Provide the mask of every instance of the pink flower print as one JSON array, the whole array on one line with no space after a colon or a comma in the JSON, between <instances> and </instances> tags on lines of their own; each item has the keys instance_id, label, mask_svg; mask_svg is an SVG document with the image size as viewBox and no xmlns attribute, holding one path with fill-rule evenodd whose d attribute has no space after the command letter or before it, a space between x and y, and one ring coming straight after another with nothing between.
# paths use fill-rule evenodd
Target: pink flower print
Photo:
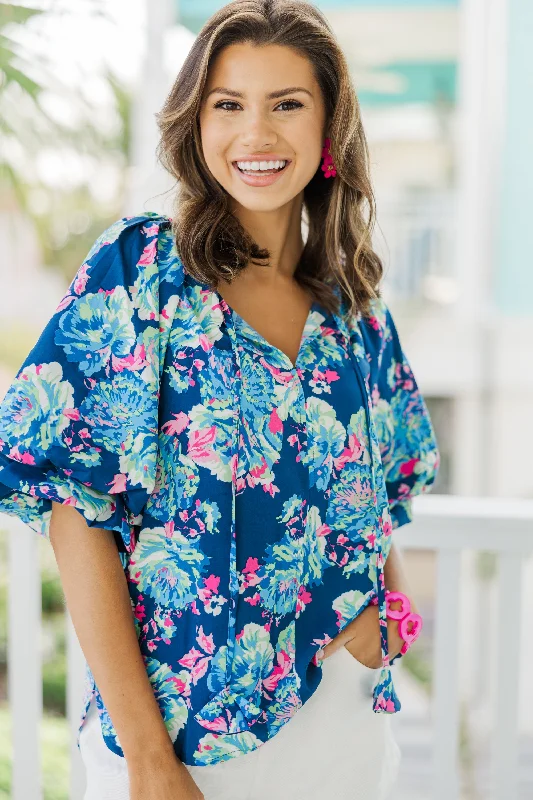
<instances>
[{"instance_id":1,"label":"pink flower print","mask_svg":"<svg viewBox=\"0 0 533 800\"><path fill-rule=\"evenodd\" d=\"M330 384L335 381L339 380L340 378L339 374L336 371L327 369L324 373L324 378L328 384Z\"/></svg>"},{"instance_id":2,"label":"pink flower print","mask_svg":"<svg viewBox=\"0 0 533 800\"><path fill-rule=\"evenodd\" d=\"M277 408L274 408L271 413L268 428L273 433L281 433L283 430L283 424L277 412Z\"/></svg>"},{"instance_id":3,"label":"pink flower print","mask_svg":"<svg viewBox=\"0 0 533 800\"><path fill-rule=\"evenodd\" d=\"M208 428L192 432L189 441L189 446L187 455L192 458L195 463L201 464L205 461L211 459L212 455L212 450L211 445L215 442L217 434L217 427L213 425Z\"/></svg>"},{"instance_id":4,"label":"pink flower print","mask_svg":"<svg viewBox=\"0 0 533 800\"><path fill-rule=\"evenodd\" d=\"M174 676L168 679L168 680L173 683L176 690L180 695L190 696L190 689L188 685L180 677Z\"/></svg>"},{"instance_id":5,"label":"pink flower print","mask_svg":"<svg viewBox=\"0 0 533 800\"><path fill-rule=\"evenodd\" d=\"M208 337L204 334L200 334L198 338L200 344L202 348L205 352L208 352L211 348L212 346L210 341Z\"/></svg>"},{"instance_id":6,"label":"pink flower print","mask_svg":"<svg viewBox=\"0 0 533 800\"><path fill-rule=\"evenodd\" d=\"M316 536L319 537L327 536L332 530L330 526L326 523L324 523L318 527L316 531Z\"/></svg>"},{"instance_id":7,"label":"pink flower print","mask_svg":"<svg viewBox=\"0 0 533 800\"><path fill-rule=\"evenodd\" d=\"M219 586L220 582L220 576L211 575L203 581L207 589L214 593L218 593Z\"/></svg>"},{"instance_id":8,"label":"pink flower print","mask_svg":"<svg viewBox=\"0 0 533 800\"><path fill-rule=\"evenodd\" d=\"M276 654L277 661L277 666L274 666L271 674L263 682L263 684L268 691L274 692L280 680L289 675L292 669L293 662L288 654L283 650Z\"/></svg>"},{"instance_id":9,"label":"pink flower print","mask_svg":"<svg viewBox=\"0 0 533 800\"><path fill-rule=\"evenodd\" d=\"M339 457L334 460L335 466L337 469L341 469L346 463L359 461L365 450L364 444L358 439L355 433L351 433L348 438L348 446L343 451Z\"/></svg>"},{"instance_id":10,"label":"pink flower print","mask_svg":"<svg viewBox=\"0 0 533 800\"><path fill-rule=\"evenodd\" d=\"M203 657L205 655L194 647L192 647L183 657L178 660L179 664L187 669L192 669L192 668L199 658Z\"/></svg>"},{"instance_id":11,"label":"pink flower print","mask_svg":"<svg viewBox=\"0 0 533 800\"><path fill-rule=\"evenodd\" d=\"M193 685L197 685L198 681L206 674L211 658L204 657L199 659L192 669L191 672L191 677Z\"/></svg>"},{"instance_id":12,"label":"pink flower print","mask_svg":"<svg viewBox=\"0 0 533 800\"><path fill-rule=\"evenodd\" d=\"M312 601L312 595L302 586L300 586L297 599L296 610L297 614L305 610L306 606Z\"/></svg>"},{"instance_id":13,"label":"pink flower print","mask_svg":"<svg viewBox=\"0 0 533 800\"><path fill-rule=\"evenodd\" d=\"M408 461L403 463L400 467L400 472L402 476L406 477L411 476L413 472L416 465L420 459L414 458Z\"/></svg>"},{"instance_id":14,"label":"pink flower print","mask_svg":"<svg viewBox=\"0 0 533 800\"><path fill-rule=\"evenodd\" d=\"M261 457L261 464L249 470L250 476L254 478L254 486L257 482L257 479L261 478L264 473L268 471L268 465L264 457Z\"/></svg>"},{"instance_id":15,"label":"pink flower print","mask_svg":"<svg viewBox=\"0 0 533 800\"><path fill-rule=\"evenodd\" d=\"M252 597L245 598L245 602L252 606L256 606L259 604L260 600L260 595L257 591Z\"/></svg>"},{"instance_id":16,"label":"pink flower print","mask_svg":"<svg viewBox=\"0 0 533 800\"><path fill-rule=\"evenodd\" d=\"M154 237L145 247L138 263L139 266L143 266L150 265L154 263L157 244L157 237Z\"/></svg>"},{"instance_id":17,"label":"pink flower print","mask_svg":"<svg viewBox=\"0 0 533 800\"><path fill-rule=\"evenodd\" d=\"M76 298L72 295L68 294L61 300L55 311L55 313L62 311L68 307Z\"/></svg>"},{"instance_id":18,"label":"pink flower print","mask_svg":"<svg viewBox=\"0 0 533 800\"><path fill-rule=\"evenodd\" d=\"M218 717L212 720L208 720L202 719L200 724L208 730L217 731L228 732L228 727L227 720L223 717ZM207 750L213 749L208 745L207 745L202 749Z\"/></svg>"},{"instance_id":19,"label":"pink flower print","mask_svg":"<svg viewBox=\"0 0 533 800\"><path fill-rule=\"evenodd\" d=\"M80 268L77 273L73 282L72 287L75 294L79 296L84 292L89 277L88 272L89 265L85 262ZM67 299L70 301L74 299L73 297Z\"/></svg>"},{"instance_id":20,"label":"pink flower print","mask_svg":"<svg viewBox=\"0 0 533 800\"><path fill-rule=\"evenodd\" d=\"M133 371L142 369L147 366L146 353L144 345L136 345L133 355L131 354L124 358L117 358L112 353L112 367L115 372L120 372L126 369Z\"/></svg>"},{"instance_id":21,"label":"pink flower print","mask_svg":"<svg viewBox=\"0 0 533 800\"><path fill-rule=\"evenodd\" d=\"M159 228L159 226L156 222L152 224L148 224L143 227L143 232L148 236L156 236L158 232Z\"/></svg>"},{"instance_id":22,"label":"pink flower print","mask_svg":"<svg viewBox=\"0 0 533 800\"><path fill-rule=\"evenodd\" d=\"M145 611L145 606L139 603L137 603L135 607L134 614L136 619L141 623L145 617L146 616Z\"/></svg>"},{"instance_id":23,"label":"pink flower print","mask_svg":"<svg viewBox=\"0 0 533 800\"><path fill-rule=\"evenodd\" d=\"M121 473L115 475L111 483L109 491L111 494L115 494L125 492L126 488L127 476Z\"/></svg>"},{"instance_id":24,"label":"pink flower print","mask_svg":"<svg viewBox=\"0 0 533 800\"><path fill-rule=\"evenodd\" d=\"M259 568L260 564L257 558L248 557L246 564L242 571L245 572L256 572Z\"/></svg>"},{"instance_id":25,"label":"pink flower print","mask_svg":"<svg viewBox=\"0 0 533 800\"><path fill-rule=\"evenodd\" d=\"M204 587L198 587L198 594L199 598L206 608L207 609L212 604L223 601L221 597L217 598L216 596L219 588L220 578L214 575L210 575L208 578L204 579Z\"/></svg>"},{"instance_id":26,"label":"pink flower print","mask_svg":"<svg viewBox=\"0 0 533 800\"><path fill-rule=\"evenodd\" d=\"M18 446L17 446L10 449L9 456L12 459L24 464L36 464L33 456L27 452L23 453L19 452Z\"/></svg>"}]
</instances>

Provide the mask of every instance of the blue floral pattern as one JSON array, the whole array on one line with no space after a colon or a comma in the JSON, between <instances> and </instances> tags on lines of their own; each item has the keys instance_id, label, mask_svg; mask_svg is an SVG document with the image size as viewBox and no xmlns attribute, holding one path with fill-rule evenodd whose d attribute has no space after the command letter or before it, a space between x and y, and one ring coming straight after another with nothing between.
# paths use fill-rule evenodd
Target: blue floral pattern
<instances>
[{"instance_id":1,"label":"blue floral pattern","mask_svg":"<svg viewBox=\"0 0 533 800\"><path fill-rule=\"evenodd\" d=\"M389 309L381 298L373 302L371 317L328 312L315 301L307 318L296 363L262 337L214 291L187 273L176 250L169 217L151 213L117 221L98 238L0 404L0 511L20 517L38 534L49 538L52 501L71 504L91 526L112 530L129 588L137 637L150 682L178 758L190 765L207 765L237 757L258 748L292 718L320 685L322 665L316 654L378 596L382 665L373 693L373 711L393 714L400 709L388 655L383 569L395 528L412 520L412 497L431 488L439 467L439 453L429 414L402 348ZM123 757L120 742L88 664L81 727L94 694L106 747Z\"/></svg>"}]
</instances>

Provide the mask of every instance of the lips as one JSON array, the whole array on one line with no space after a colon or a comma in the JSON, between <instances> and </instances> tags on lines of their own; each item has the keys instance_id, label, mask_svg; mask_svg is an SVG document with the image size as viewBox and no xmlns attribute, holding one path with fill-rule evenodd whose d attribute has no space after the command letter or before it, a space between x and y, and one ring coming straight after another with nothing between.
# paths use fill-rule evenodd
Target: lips
<instances>
[{"instance_id":1,"label":"lips","mask_svg":"<svg viewBox=\"0 0 533 800\"><path fill-rule=\"evenodd\" d=\"M235 161L230 162L235 168L240 170L238 163L239 161L243 161L247 162L251 164L255 161L267 161L266 157L263 159L253 158L239 158ZM268 161L284 161L286 166L281 169L277 172L282 172L291 162L289 158L269 158ZM262 170L259 169L255 172L268 172L268 170Z\"/></svg>"},{"instance_id":2,"label":"lips","mask_svg":"<svg viewBox=\"0 0 533 800\"><path fill-rule=\"evenodd\" d=\"M261 187L267 187L277 182L282 180L292 162L288 161L282 169L270 171L262 171L258 170L252 173L243 172L238 166L236 162L231 163L240 181L250 187L260 188Z\"/></svg>"}]
</instances>

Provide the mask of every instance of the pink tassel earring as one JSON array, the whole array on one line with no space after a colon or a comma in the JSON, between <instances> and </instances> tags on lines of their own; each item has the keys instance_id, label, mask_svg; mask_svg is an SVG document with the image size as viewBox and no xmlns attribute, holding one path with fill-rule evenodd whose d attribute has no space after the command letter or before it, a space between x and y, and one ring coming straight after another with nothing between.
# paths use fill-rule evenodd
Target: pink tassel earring
<instances>
[{"instance_id":1,"label":"pink tassel earring","mask_svg":"<svg viewBox=\"0 0 533 800\"><path fill-rule=\"evenodd\" d=\"M323 163L321 168L324 172L325 178L335 177L337 173L336 174L336 169L329 147L330 149L331 142L330 138L326 138L322 151Z\"/></svg>"}]
</instances>

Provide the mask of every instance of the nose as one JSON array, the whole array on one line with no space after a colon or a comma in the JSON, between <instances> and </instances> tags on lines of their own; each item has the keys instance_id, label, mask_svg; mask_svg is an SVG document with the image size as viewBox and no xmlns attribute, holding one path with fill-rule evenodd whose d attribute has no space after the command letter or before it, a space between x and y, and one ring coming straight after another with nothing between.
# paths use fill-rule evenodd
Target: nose
<instances>
[{"instance_id":1,"label":"nose","mask_svg":"<svg viewBox=\"0 0 533 800\"><path fill-rule=\"evenodd\" d=\"M243 123L243 131L241 139L243 145L252 149L260 150L267 145L272 145L277 143L278 137L275 128L265 113L259 111L256 113L250 113L247 118Z\"/></svg>"}]
</instances>

